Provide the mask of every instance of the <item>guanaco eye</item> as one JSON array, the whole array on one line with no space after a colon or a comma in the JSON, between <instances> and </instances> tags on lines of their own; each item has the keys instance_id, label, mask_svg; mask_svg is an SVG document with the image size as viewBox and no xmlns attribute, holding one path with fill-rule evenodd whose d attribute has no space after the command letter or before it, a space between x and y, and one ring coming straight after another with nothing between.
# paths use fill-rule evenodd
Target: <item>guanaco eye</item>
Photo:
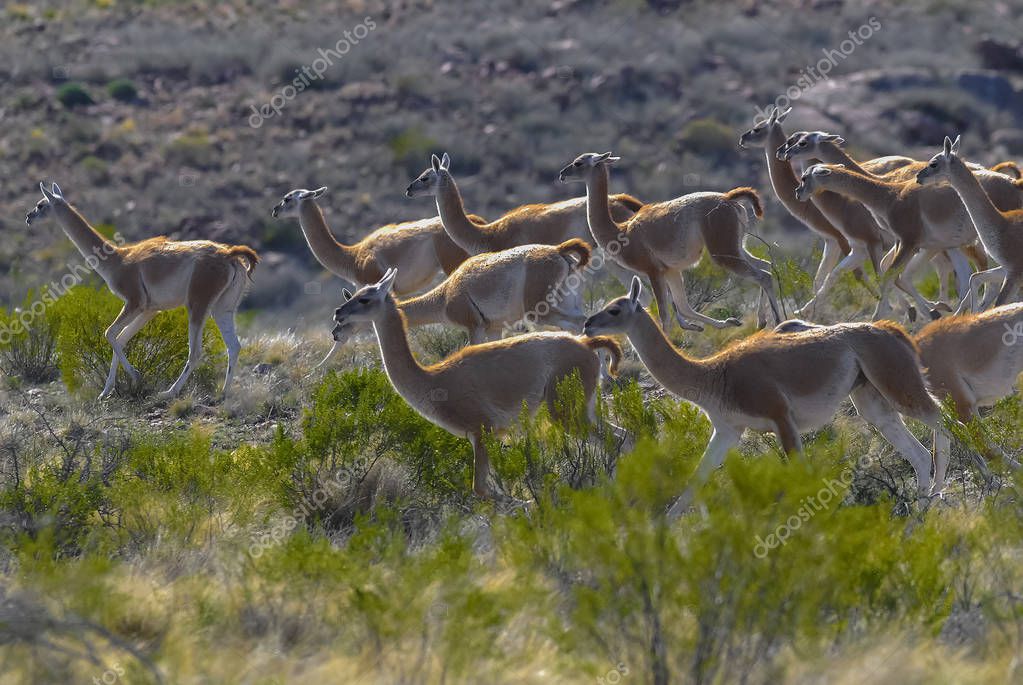
<instances>
[{"instance_id":1,"label":"guanaco eye","mask_svg":"<svg viewBox=\"0 0 1023 685\"><path fill-rule=\"evenodd\" d=\"M618 308L608 309L608 313L612 315L612 316L616 316L620 314L620 309Z\"/></svg>"},{"instance_id":2,"label":"guanaco eye","mask_svg":"<svg viewBox=\"0 0 1023 685\"><path fill-rule=\"evenodd\" d=\"M805 140L801 140L798 145L801 147L805 147L807 145L807 141Z\"/></svg>"},{"instance_id":3,"label":"guanaco eye","mask_svg":"<svg viewBox=\"0 0 1023 685\"><path fill-rule=\"evenodd\" d=\"M932 168L936 168L937 166L937 162L933 161L932 161L929 166Z\"/></svg>"},{"instance_id":4,"label":"guanaco eye","mask_svg":"<svg viewBox=\"0 0 1023 685\"><path fill-rule=\"evenodd\" d=\"M579 161L575 161L573 164L573 166L578 167L582 165L583 164Z\"/></svg>"},{"instance_id":5,"label":"guanaco eye","mask_svg":"<svg viewBox=\"0 0 1023 685\"><path fill-rule=\"evenodd\" d=\"M368 304L370 301L370 299L366 297L362 297L357 301L361 304Z\"/></svg>"}]
</instances>

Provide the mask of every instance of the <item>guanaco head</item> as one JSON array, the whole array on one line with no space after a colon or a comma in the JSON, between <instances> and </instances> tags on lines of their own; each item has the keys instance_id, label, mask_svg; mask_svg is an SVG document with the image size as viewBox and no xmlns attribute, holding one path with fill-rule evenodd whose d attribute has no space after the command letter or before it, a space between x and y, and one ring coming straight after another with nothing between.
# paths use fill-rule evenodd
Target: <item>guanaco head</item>
<instances>
[{"instance_id":1,"label":"guanaco head","mask_svg":"<svg viewBox=\"0 0 1023 685\"><path fill-rule=\"evenodd\" d=\"M944 140L943 150L932 158L924 168L919 171L916 177L917 183L922 185L937 182L943 179L947 179L951 171L953 165L958 159L961 136L957 136L953 142L947 135Z\"/></svg>"},{"instance_id":2,"label":"guanaco head","mask_svg":"<svg viewBox=\"0 0 1023 685\"><path fill-rule=\"evenodd\" d=\"M302 201L320 198L327 191L327 187L321 187L315 190L297 189L293 190L287 193L277 205L273 207L271 213L274 218L297 214L299 208Z\"/></svg>"},{"instance_id":3,"label":"guanaco head","mask_svg":"<svg viewBox=\"0 0 1023 685\"><path fill-rule=\"evenodd\" d=\"M793 133L776 152L778 159L785 161L796 159L821 158L821 146L825 144L832 144L840 147L844 145L845 141L841 136L820 131Z\"/></svg>"},{"instance_id":4,"label":"guanaco head","mask_svg":"<svg viewBox=\"0 0 1023 685\"><path fill-rule=\"evenodd\" d=\"M397 273L397 269L391 268L385 274L381 280L374 284L366 285L360 288L353 294L345 290L344 295L347 299L335 312L334 319L336 323L342 326L353 322L364 321L372 321L379 317L385 310L384 304L390 295Z\"/></svg>"},{"instance_id":5,"label":"guanaco head","mask_svg":"<svg viewBox=\"0 0 1023 685\"><path fill-rule=\"evenodd\" d=\"M812 196L825 189L828 178L833 173L832 169L839 168L846 168L841 164L830 165L820 164L814 164L805 170L800 178L800 182L795 191L796 198L800 201L805 202L809 200Z\"/></svg>"},{"instance_id":6,"label":"guanaco head","mask_svg":"<svg viewBox=\"0 0 1023 685\"><path fill-rule=\"evenodd\" d=\"M338 323L336 321L331 333L334 341L342 345L348 342L352 335L355 331L356 325L350 322ZM346 303L351 298L352 294L347 289L343 289L343 294Z\"/></svg>"},{"instance_id":7,"label":"guanaco head","mask_svg":"<svg viewBox=\"0 0 1023 685\"><path fill-rule=\"evenodd\" d=\"M740 135L738 144L740 148L756 147L761 148L765 146L769 136L775 127L778 127L792 110L791 107L783 111L779 111L778 106L772 108L770 116L766 119L755 122L754 126Z\"/></svg>"},{"instance_id":8,"label":"guanaco head","mask_svg":"<svg viewBox=\"0 0 1023 685\"><path fill-rule=\"evenodd\" d=\"M44 182L40 182L39 187L43 195L43 199L39 200L34 208L26 214L26 225L32 225L33 223L43 219L49 215L53 207L60 204L67 204L60 188L55 182L51 186L51 190L48 191Z\"/></svg>"},{"instance_id":9,"label":"guanaco head","mask_svg":"<svg viewBox=\"0 0 1023 685\"><path fill-rule=\"evenodd\" d=\"M620 157L612 156L611 152L603 153L585 153L579 156L569 164L562 169L559 174L559 179L562 183L566 183L574 181L585 181L590 171L601 165L610 165L620 160Z\"/></svg>"},{"instance_id":10,"label":"guanaco head","mask_svg":"<svg viewBox=\"0 0 1023 685\"><path fill-rule=\"evenodd\" d=\"M410 183L405 192L406 196L410 198L427 195L436 195L441 179L450 176L450 157L446 152L439 158L435 153L431 157L431 167L422 172L415 180Z\"/></svg>"},{"instance_id":11,"label":"guanaco head","mask_svg":"<svg viewBox=\"0 0 1023 685\"><path fill-rule=\"evenodd\" d=\"M611 334L618 334L627 332L635 315L643 308L639 298L642 292L642 285L640 279L634 275L632 280L629 293L613 300L602 309L588 318L584 324L584 334L588 336Z\"/></svg>"}]
</instances>

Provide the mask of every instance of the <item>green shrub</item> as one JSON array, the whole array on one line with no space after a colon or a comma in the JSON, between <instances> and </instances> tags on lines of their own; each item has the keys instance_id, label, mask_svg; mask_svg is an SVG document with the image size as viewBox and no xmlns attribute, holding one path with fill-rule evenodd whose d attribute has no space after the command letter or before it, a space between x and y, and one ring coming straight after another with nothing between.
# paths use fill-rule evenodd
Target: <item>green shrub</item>
<instances>
[{"instance_id":1,"label":"green shrub","mask_svg":"<svg viewBox=\"0 0 1023 685\"><path fill-rule=\"evenodd\" d=\"M130 80L123 78L118 78L107 83L107 92L114 99L125 102L131 102L136 100L138 96L137 90L135 86Z\"/></svg>"},{"instance_id":2,"label":"green shrub","mask_svg":"<svg viewBox=\"0 0 1023 685\"><path fill-rule=\"evenodd\" d=\"M20 310L9 312L0 309L0 371L9 376L16 376L28 383L41 383L54 380L58 374L56 350L59 316L52 313L34 314L50 301L49 297L37 298L29 291Z\"/></svg>"},{"instance_id":3,"label":"green shrub","mask_svg":"<svg viewBox=\"0 0 1023 685\"><path fill-rule=\"evenodd\" d=\"M70 109L81 106L85 106L95 104L94 100L87 90L81 84L74 82L68 82L60 86L57 91L57 97L64 107Z\"/></svg>"},{"instance_id":4,"label":"green shrub","mask_svg":"<svg viewBox=\"0 0 1023 685\"><path fill-rule=\"evenodd\" d=\"M733 129L721 122L711 118L694 119L687 123L680 132L678 138L680 148L683 152L688 151L700 155L722 160L736 157L736 139Z\"/></svg>"},{"instance_id":5,"label":"green shrub","mask_svg":"<svg viewBox=\"0 0 1023 685\"><path fill-rule=\"evenodd\" d=\"M437 142L416 128L407 128L391 138L388 142L396 163L402 166L410 177L420 172L429 164L430 154L438 149Z\"/></svg>"},{"instance_id":6,"label":"green shrub","mask_svg":"<svg viewBox=\"0 0 1023 685\"><path fill-rule=\"evenodd\" d=\"M166 146L165 153L167 162L176 166L184 166L202 169L208 169L214 167L216 160L216 150L209 137L208 133L202 130L191 130L176 137Z\"/></svg>"},{"instance_id":7,"label":"green shrub","mask_svg":"<svg viewBox=\"0 0 1023 685\"><path fill-rule=\"evenodd\" d=\"M47 311L47 316L56 316L61 323L57 340L57 352L62 378L70 391L95 390L103 386L110 366L112 350L103 333L118 315L123 303L107 289L82 285L72 288ZM186 310L180 309L161 313L143 327L128 344L125 351L129 360L141 374L141 386L133 390L143 396L168 387L183 369L188 355L188 327ZM213 323L208 320L203 333L204 361L192 374L190 381L203 391L211 392L216 388L219 374L216 370L220 363L224 347ZM117 392L122 393L131 390L129 378L122 368L118 375Z\"/></svg>"}]
</instances>

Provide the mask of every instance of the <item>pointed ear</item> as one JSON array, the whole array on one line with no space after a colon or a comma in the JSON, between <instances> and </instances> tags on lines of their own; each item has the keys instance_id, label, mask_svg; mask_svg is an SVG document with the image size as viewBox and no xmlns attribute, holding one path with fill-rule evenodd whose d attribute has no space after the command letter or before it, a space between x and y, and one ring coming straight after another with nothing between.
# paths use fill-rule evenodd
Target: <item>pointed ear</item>
<instances>
[{"instance_id":1,"label":"pointed ear","mask_svg":"<svg viewBox=\"0 0 1023 685\"><path fill-rule=\"evenodd\" d=\"M42 193L44 197L48 201L52 201L53 197L52 193L45 188L45 183L41 181L39 184L39 188Z\"/></svg>"},{"instance_id":2,"label":"pointed ear","mask_svg":"<svg viewBox=\"0 0 1023 685\"><path fill-rule=\"evenodd\" d=\"M780 123L785 119L792 110L792 108L790 107L783 111L778 114L775 120Z\"/></svg>"},{"instance_id":3,"label":"pointed ear","mask_svg":"<svg viewBox=\"0 0 1023 685\"><path fill-rule=\"evenodd\" d=\"M778 107L773 105L770 115L768 119L768 124L774 124L778 119Z\"/></svg>"},{"instance_id":4,"label":"pointed ear","mask_svg":"<svg viewBox=\"0 0 1023 685\"><path fill-rule=\"evenodd\" d=\"M352 299L353 293L347 288L343 288L342 293L343 301L346 302Z\"/></svg>"},{"instance_id":5,"label":"pointed ear","mask_svg":"<svg viewBox=\"0 0 1023 685\"><path fill-rule=\"evenodd\" d=\"M944 139L943 148L943 153L946 157L951 153L952 143L951 139L947 135Z\"/></svg>"},{"instance_id":6,"label":"pointed ear","mask_svg":"<svg viewBox=\"0 0 1023 685\"><path fill-rule=\"evenodd\" d=\"M439 171L441 168L441 161L436 154L431 154L431 166L434 171Z\"/></svg>"},{"instance_id":7,"label":"pointed ear","mask_svg":"<svg viewBox=\"0 0 1023 685\"><path fill-rule=\"evenodd\" d=\"M957 135L957 138L952 142L951 149L952 154L958 154L961 140L961 135Z\"/></svg>"},{"instance_id":8,"label":"pointed ear","mask_svg":"<svg viewBox=\"0 0 1023 685\"><path fill-rule=\"evenodd\" d=\"M54 182L51 189L54 196L60 199L63 199L63 194L59 186Z\"/></svg>"},{"instance_id":9,"label":"pointed ear","mask_svg":"<svg viewBox=\"0 0 1023 685\"><path fill-rule=\"evenodd\" d=\"M392 290L394 282L398 272L396 268L390 268L381 280L377 285L385 292L389 292Z\"/></svg>"},{"instance_id":10,"label":"pointed ear","mask_svg":"<svg viewBox=\"0 0 1023 685\"><path fill-rule=\"evenodd\" d=\"M642 283L638 276L634 276L630 285L629 298L633 304L637 304L639 300L639 297L642 291Z\"/></svg>"},{"instance_id":11,"label":"pointed ear","mask_svg":"<svg viewBox=\"0 0 1023 685\"><path fill-rule=\"evenodd\" d=\"M441 169L445 170L449 170L451 161L448 153L444 152L442 157L440 165Z\"/></svg>"},{"instance_id":12,"label":"pointed ear","mask_svg":"<svg viewBox=\"0 0 1023 685\"><path fill-rule=\"evenodd\" d=\"M827 134L819 139L826 142L830 142L840 147L845 144L845 140L841 136L834 134Z\"/></svg>"},{"instance_id":13,"label":"pointed ear","mask_svg":"<svg viewBox=\"0 0 1023 685\"><path fill-rule=\"evenodd\" d=\"M328 188L324 186L311 191L310 196L315 199L320 197L324 195Z\"/></svg>"}]
</instances>

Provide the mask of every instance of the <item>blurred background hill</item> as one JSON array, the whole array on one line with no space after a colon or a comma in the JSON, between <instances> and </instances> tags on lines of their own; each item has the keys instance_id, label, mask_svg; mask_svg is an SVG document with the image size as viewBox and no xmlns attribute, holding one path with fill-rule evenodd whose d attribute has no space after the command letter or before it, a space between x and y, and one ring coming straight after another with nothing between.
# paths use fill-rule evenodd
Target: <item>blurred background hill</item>
<instances>
[{"instance_id":1,"label":"blurred background hill","mask_svg":"<svg viewBox=\"0 0 1023 685\"><path fill-rule=\"evenodd\" d=\"M338 239L352 242L381 224L435 214L432 200L406 200L402 190L435 152L449 151L469 211L491 218L521 203L555 200L583 191L556 183L557 169L581 151L613 149L622 159L612 178L613 187L647 200L750 184L771 195L761 150L739 150L735 141L759 110L794 88L789 129L827 129L844 135L853 154L932 154L945 134L962 133L967 154L981 162L1023 158L1023 51L1015 41L1023 34L1023 3L922 0L895 3L861 0L702 2L647 0L240 2L73 2L5 4L0 43L0 171L5 191L0 199L0 303L12 306L79 257L54 223L26 229L23 215L38 200L38 180L57 180L70 200L94 223L113 226L131 241L158 234L248 243L266 258L247 306L298 326L334 301L340 282L326 276L305 248L296 220L273 220L269 210L290 188L329 186L324 209ZM810 238L773 200L760 232L792 252L809 252ZM298 92L284 89L332 49L337 56ZM835 50L843 51L826 78L808 78L807 69ZM842 42L866 25L877 26L846 55Z\"/></svg>"}]
</instances>

